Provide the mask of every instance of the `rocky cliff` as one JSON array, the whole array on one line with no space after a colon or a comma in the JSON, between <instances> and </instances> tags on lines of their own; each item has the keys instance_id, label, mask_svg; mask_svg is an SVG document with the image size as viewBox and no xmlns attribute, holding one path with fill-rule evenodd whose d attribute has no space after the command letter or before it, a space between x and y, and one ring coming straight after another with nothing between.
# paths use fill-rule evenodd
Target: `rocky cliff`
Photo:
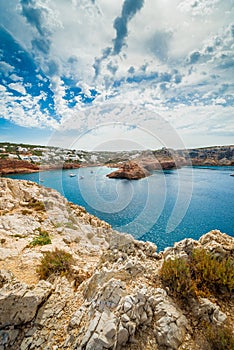
<instances>
[{"instance_id":1,"label":"rocky cliff","mask_svg":"<svg viewBox=\"0 0 234 350\"><path fill-rule=\"evenodd\" d=\"M132 180L137 180L151 175L150 171L155 170L165 170L169 169L178 168L180 164L176 164L174 160L170 157L166 157L158 159L154 157L151 156L146 158L142 157L139 158L134 161L129 161L119 165L119 169L107 175L107 177L112 178L118 178Z\"/></svg>"},{"instance_id":2,"label":"rocky cliff","mask_svg":"<svg viewBox=\"0 0 234 350\"><path fill-rule=\"evenodd\" d=\"M19 160L4 159L0 159L0 174L7 175L5 174L16 173L28 173L35 172L39 171L39 166L38 166L27 161Z\"/></svg>"},{"instance_id":3,"label":"rocky cliff","mask_svg":"<svg viewBox=\"0 0 234 350\"><path fill-rule=\"evenodd\" d=\"M69 349L102 350L106 349L151 350L214 349L207 339L204 327L221 330L234 322L234 303L231 284L228 291L220 289L220 293L203 290L184 299L179 298L173 293L170 285L166 286L161 277L162 266L168 261L181 261L187 264L194 250L203 249L213 254L218 261L224 259L233 265L234 251L234 239L226 234L214 230L201 237L199 241L187 239L178 243L162 252L157 253L155 244L134 240L132 236L116 232L106 223L89 214L82 208L70 203L54 190L44 188L28 181L20 181L8 179L0 179L0 208L1 212L0 221L0 350ZM65 260L60 268L62 273L55 273L42 280L41 269L43 259L58 250L67 253L72 259L68 275L64 268L69 259Z\"/></svg>"},{"instance_id":4,"label":"rocky cliff","mask_svg":"<svg viewBox=\"0 0 234 350\"><path fill-rule=\"evenodd\" d=\"M128 161L124 163L116 164L119 169L106 176L113 178L140 179L144 177L149 176L151 171L158 170L165 170L177 168L184 166L230 166L234 165L234 146L218 146L214 147L202 148L183 150L163 149L155 151L141 151L134 159L134 161Z\"/></svg>"},{"instance_id":5,"label":"rocky cliff","mask_svg":"<svg viewBox=\"0 0 234 350\"><path fill-rule=\"evenodd\" d=\"M80 165L76 163L66 162L57 162L57 164L41 165L40 166L32 163L28 161L20 160L4 159L0 159L0 175L4 175L18 173L30 173L42 171L46 171L60 169L73 169L78 168L81 166Z\"/></svg>"},{"instance_id":6,"label":"rocky cliff","mask_svg":"<svg viewBox=\"0 0 234 350\"><path fill-rule=\"evenodd\" d=\"M216 146L212 147L202 148L183 150L174 151L176 156L179 156L183 158L185 162L188 162L193 165L203 166L230 166L234 165L234 145L229 145L231 146Z\"/></svg>"},{"instance_id":7,"label":"rocky cliff","mask_svg":"<svg viewBox=\"0 0 234 350\"><path fill-rule=\"evenodd\" d=\"M149 176L150 174L147 169L146 169L135 162L131 161L123 164L119 167L119 169L106 175L108 176L106 177L112 178L116 178L132 180L136 180Z\"/></svg>"}]
</instances>

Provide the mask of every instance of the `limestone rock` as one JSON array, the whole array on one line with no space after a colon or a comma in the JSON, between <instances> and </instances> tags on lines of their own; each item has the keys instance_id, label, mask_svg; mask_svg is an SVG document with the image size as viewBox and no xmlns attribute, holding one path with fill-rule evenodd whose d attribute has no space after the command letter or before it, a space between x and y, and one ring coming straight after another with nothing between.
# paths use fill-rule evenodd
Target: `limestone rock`
<instances>
[{"instance_id":1,"label":"limestone rock","mask_svg":"<svg viewBox=\"0 0 234 350\"><path fill-rule=\"evenodd\" d=\"M205 298L200 298L199 303L194 305L193 313L197 316L199 320L201 320L218 325L221 325L227 318L226 314L221 311L218 305L212 303L209 299Z\"/></svg>"},{"instance_id":2,"label":"limestone rock","mask_svg":"<svg viewBox=\"0 0 234 350\"><path fill-rule=\"evenodd\" d=\"M194 331L200 336L199 323L204 320L220 327L226 320L233 323L234 305L232 300L221 300L220 307L207 298L193 299L189 301L191 316L191 320L185 308L178 306L178 301L170 297L162 286L159 273L164 260L179 257L187 260L194 248L204 248L220 258L233 257L234 238L215 230L207 233L198 240L186 239L158 254L154 243L137 241L130 234L122 234L112 230L108 224L87 213L83 208L67 202L59 193L51 189L46 189L29 181L18 181L0 178L0 270L0 294L0 350L36 350L55 350L66 349L70 350L105 349L122 350L137 349L168 350L183 349L198 350L196 340L193 336ZM53 283L38 280L37 267L44 253L52 250L56 247L72 254L75 262L72 268L72 275L68 278L59 276L52 279ZM53 243L43 246L29 244L39 234L41 230L46 230Z\"/></svg>"},{"instance_id":3,"label":"limestone rock","mask_svg":"<svg viewBox=\"0 0 234 350\"><path fill-rule=\"evenodd\" d=\"M160 348L171 349L176 350L182 343L189 325L188 321L181 311L170 299L167 295L166 291L159 288L158 287L156 296L157 304L155 309L156 325L156 338Z\"/></svg>"},{"instance_id":4,"label":"limestone rock","mask_svg":"<svg viewBox=\"0 0 234 350\"><path fill-rule=\"evenodd\" d=\"M39 306L48 298L52 291L52 286L49 282L41 281L32 289L25 285L14 281L9 288L9 284L4 283L0 291L0 327L12 326L12 325L16 326L24 324L32 320L36 314Z\"/></svg>"}]
</instances>

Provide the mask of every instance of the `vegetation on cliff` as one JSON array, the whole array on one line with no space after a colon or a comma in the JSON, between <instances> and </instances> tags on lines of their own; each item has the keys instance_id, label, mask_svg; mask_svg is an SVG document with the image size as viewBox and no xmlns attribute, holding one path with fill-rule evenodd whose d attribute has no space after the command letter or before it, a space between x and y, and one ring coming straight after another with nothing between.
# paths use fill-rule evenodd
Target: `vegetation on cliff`
<instances>
[{"instance_id":1,"label":"vegetation on cliff","mask_svg":"<svg viewBox=\"0 0 234 350\"><path fill-rule=\"evenodd\" d=\"M215 230L204 235L198 241L186 239L157 254L154 243L137 241L132 236L114 231L108 224L89 214L82 208L69 202L54 190L45 188L28 181L19 181L1 177L0 219L0 347L4 350L54 349L69 350L81 349L166 350L198 349L209 350L233 350L233 330L230 326L234 321L233 276L234 238Z\"/></svg>"},{"instance_id":2,"label":"vegetation on cliff","mask_svg":"<svg viewBox=\"0 0 234 350\"><path fill-rule=\"evenodd\" d=\"M194 249L190 256L182 257L177 257L173 259L164 260L160 275L163 282L170 290L173 295L178 297L187 299L201 295L210 295L212 292L217 297L228 296L232 295L234 288L234 258L230 257L217 257L213 252L213 254L204 249Z\"/></svg>"}]
</instances>

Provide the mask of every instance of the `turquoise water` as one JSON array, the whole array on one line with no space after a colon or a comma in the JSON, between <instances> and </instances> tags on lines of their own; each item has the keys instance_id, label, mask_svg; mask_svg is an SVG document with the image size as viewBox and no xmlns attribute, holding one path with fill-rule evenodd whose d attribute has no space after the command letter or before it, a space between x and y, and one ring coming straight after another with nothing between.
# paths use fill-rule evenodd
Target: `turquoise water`
<instances>
[{"instance_id":1,"label":"turquoise water","mask_svg":"<svg viewBox=\"0 0 234 350\"><path fill-rule=\"evenodd\" d=\"M152 176L138 181L132 181L116 179L108 179L105 175L112 170L103 166L93 168L84 168L72 170L60 170L30 174L20 174L8 176L12 178L27 179L39 183L46 187L51 187L57 190L72 202L84 206L89 212L110 223L112 227L122 232L132 233L137 239L153 241L158 247L159 251L186 237L197 239L203 234L213 229L218 229L234 237L233 221L234 195L234 178L229 175L234 172L234 167L187 167L180 169L161 172L154 172ZM77 176L70 177L71 172Z\"/></svg>"}]
</instances>

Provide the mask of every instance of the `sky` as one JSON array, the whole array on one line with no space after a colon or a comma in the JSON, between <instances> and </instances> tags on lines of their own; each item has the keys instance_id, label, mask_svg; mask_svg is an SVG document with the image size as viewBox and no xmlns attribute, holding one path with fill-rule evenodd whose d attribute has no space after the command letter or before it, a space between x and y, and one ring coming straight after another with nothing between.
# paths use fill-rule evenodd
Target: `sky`
<instances>
[{"instance_id":1,"label":"sky","mask_svg":"<svg viewBox=\"0 0 234 350\"><path fill-rule=\"evenodd\" d=\"M234 102L234 0L46 0L0 0L0 142L4 141L49 145L90 150L112 149L116 150L125 149L171 147L178 148L233 144L234 126L233 110Z\"/></svg>"}]
</instances>

